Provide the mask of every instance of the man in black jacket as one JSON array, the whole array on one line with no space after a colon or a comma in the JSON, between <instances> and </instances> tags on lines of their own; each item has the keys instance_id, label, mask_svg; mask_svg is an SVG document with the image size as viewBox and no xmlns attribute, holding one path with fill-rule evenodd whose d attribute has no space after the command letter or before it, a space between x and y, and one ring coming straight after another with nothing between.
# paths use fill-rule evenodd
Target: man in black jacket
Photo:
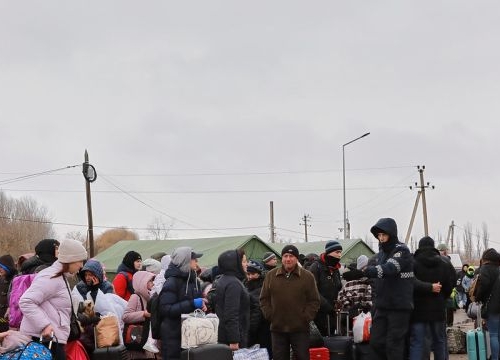
<instances>
[{"instance_id":1,"label":"man in black jacket","mask_svg":"<svg viewBox=\"0 0 500 360\"><path fill-rule=\"evenodd\" d=\"M428 330L431 336L434 359L439 360L444 360L446 356L445 315L446 301L449 297L453 288L454 283L450 277L450 270L449 265L442 257L439 252L434 246L434 240L429 237L425 237L420 240L418 249L414 255L414 274L417 279L423 282L432 283L439 283L441 286L440 292L420 291L416 286L414 296L414 308L411 319L410 346L410 360L421 360L424 355L428 357L425 344Z\"/></svg>"},{"instance_id":2,"label":"man in black jacket","mask_svg":"<svg viewBox=\"0 0 500 360\"><path fill-rule=\"evenodd\" d=\"M334 334L336 321L334 315L335 306L338 299L338 293L342 287L341 278L339 270L341 268L340 259L342 252L342 247L338 241L333 240L327 242L325 246L325 252L319 255L319 259L314 262L308 269L315 277L321 303L319 310L314 321L323 336L328 336Z\"/></svg>"},{"instance_id":3,"label":"man in black jacket","mask_svg":"<svg viewBox=\"0 0 500 360\"><path fill-rule=\"evenodd\" d=\"M413 263L410 251L405 244L399 242L397 235L397 225L393 218L382 218L371 228L371 232L379 241L379 251L377 255L376 265L371 265L365 268L364 272L367 277L375 279L374 284L376 292L374 303L376 309L372 323L370 344L373 350L373 359L399 360L404 359L406 338L408 333L411 311L413 307Z\"/></svg>"}]
</instances>

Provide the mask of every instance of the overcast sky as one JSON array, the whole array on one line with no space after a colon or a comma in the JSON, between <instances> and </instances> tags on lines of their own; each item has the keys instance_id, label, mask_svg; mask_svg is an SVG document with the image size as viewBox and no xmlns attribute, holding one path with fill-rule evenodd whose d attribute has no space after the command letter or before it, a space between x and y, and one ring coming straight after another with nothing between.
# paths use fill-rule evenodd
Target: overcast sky
<instances>
[{"instance_id":1,"label":"overcast sky","mask_svg":"<svg viewBox=\"0 0 500 360\"><path fill-rule=\"evenodd\" d=\"M417 193L407 187L419 179L416 165L426 165L425 180L437 187L427 193L430 235L446 237L452 219L458 226L454 234L461 239L463 226L469 221L475 229L487 222L493 246L500 247L499 186L500 39L499 1L443 1L408 2L394 1L251 1L148 2L124 1L90 2L34 2L4 1L0 3L0 58L1 180L82 163L85 148L100 177L92 185L95 234L105 231L98 226L127 226L147 237L145 229L156 217L173 224L172 237L190 237L253 234L269 240L269 201L274 201L278 239L303 241L301 216L310 214L310 241L342 237L342 144L370 131L371 135L345 147L347 200L352 237L370 238L369 229L380 217L395 217L401 238L405 237ZM46 207L55 223L87 224L83 176L79 167L27 180L0 184L6 194L13 197L30 196ZM85 231L85 227L57 225L60 239L69 231ZM416 238L423 236L421 207L412 234Z\"/></svg>"}]
</instances>

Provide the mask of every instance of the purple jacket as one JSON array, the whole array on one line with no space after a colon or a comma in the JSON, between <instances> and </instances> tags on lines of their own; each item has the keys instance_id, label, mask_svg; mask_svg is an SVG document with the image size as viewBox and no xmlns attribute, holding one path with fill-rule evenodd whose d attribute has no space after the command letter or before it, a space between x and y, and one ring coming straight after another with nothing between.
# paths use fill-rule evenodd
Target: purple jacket
<instances>
[{"instance_id":1,"label":"purple jacket","mask_svg":"<svg viewBox=\"0 0 500 360\"><path fill-rule=\"evenodd\" d=\"M44 328L50 324L54 327L54 332L60 344L66 344L70 329L71 303L71 299L62 276L51 278L56 274L62 270L62 265L58 260L49 267L41 271L35 278L32 284L22 296L19 302L20 309L23 313L23 317L19 331L25 335L39 337Z\"/></svg>"}]
</instances>

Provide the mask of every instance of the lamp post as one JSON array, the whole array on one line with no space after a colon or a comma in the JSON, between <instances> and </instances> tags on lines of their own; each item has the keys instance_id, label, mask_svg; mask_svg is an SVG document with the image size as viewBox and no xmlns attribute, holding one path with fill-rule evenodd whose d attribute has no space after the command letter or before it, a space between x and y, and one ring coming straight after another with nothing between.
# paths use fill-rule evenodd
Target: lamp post
<instances>
[{"instance_id":1,"label":"lamp post","mask_svg":"<svg viewBox=\"0 0 500 360\"><path fill-rule=\"evenodd\" d=\"M350 231L347 224L348 220L347 221L346 199L345 177L345 147L350 144L367 136L371 134L368 132L359 137L352 140L342 145L343 167L343 224L344 238L346 239L350 239Z\"/></svg>"}]
</instances>

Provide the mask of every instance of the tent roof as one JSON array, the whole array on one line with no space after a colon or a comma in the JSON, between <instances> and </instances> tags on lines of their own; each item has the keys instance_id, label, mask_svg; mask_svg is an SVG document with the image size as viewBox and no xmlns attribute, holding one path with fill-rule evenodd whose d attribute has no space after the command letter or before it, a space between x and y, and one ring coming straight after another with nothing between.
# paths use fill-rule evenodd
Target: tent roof
<instances>
[{"instance_id":1,"label":"tent roof","mask_svg":"<svg viewBox=\"0 0 500 360\"><path fill-rule=\"evenodd\" d=\"M291 244L297 247L300 253L306 255L310 253L320 254L324 252L325 246L328 241L315 241L311 242L291 243ZM366 254L374 255L375 253L363 240L359 239L345 239L343 240L336 240L341 244L343 249L342 256L343 257L348 255L349 251L355 247L359 244L366 248ZM275 244L270 244L276 251L281 254L281 249L288 244L282 243L273 243Z\"/></svg>"},{"instance_id":2,"label":"tent roof","mask_svg":"<svg viewBox=\"0 0 500 360\"><path fill-rule=\"evenodd\" d=\"M246 235L242 236L237 236L206 238L184 239L152 240L124 240L120 241L104 251L98 254L95 258L104 264L107 272L115 272L127 252L131 250L137 251L145 259L157 252L163 251L169 254L176 248L182 246L187 246L191 247L197 252L203 253L203 255L199 260L200 266L212 266L217 264L218 255L227 250L241 248L246 248L248 258L249 257L263 256L260 252L271 251L279 255L270 245L264 242L257 235ZM259 246L250 246L254 243Z\"/></svg>"}]
</instances>

